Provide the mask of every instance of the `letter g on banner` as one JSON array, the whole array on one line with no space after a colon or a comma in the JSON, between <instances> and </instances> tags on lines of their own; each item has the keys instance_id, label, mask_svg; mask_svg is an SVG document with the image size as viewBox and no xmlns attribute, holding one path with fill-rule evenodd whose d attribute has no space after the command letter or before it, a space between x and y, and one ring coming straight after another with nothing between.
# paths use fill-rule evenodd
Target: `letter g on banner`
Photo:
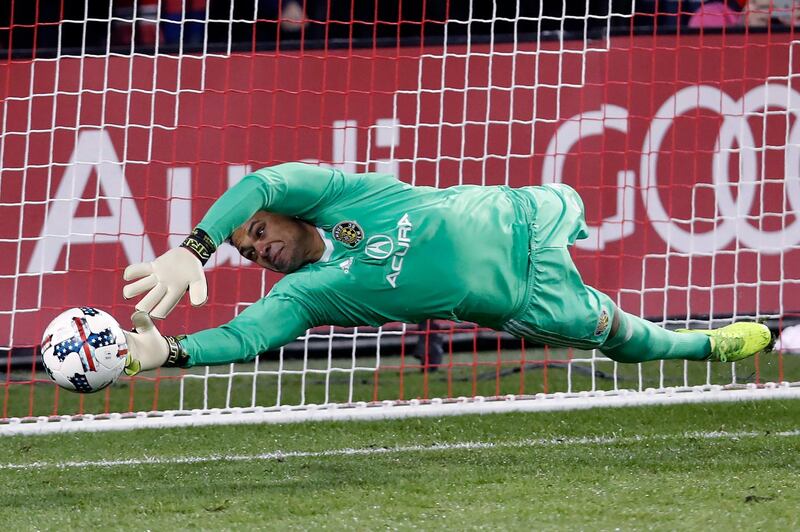
<instances>
[{"instance_id":1,"label":"letter g on banner","mask_svg":"<svg viewBox=\"0 0 800 532\"><path fill-rule=\"evenodd\" d=\"M686 87L667 99L655 114L643 143L641 166L639 177L644 204L653 228L673 250L690 253L712 253L726 247L736 238L744 245L765 254L778 254L788 247L800 244L800 216L794 215L800 207L800 94L785 84L768 83L752 88L737 102L719 88L703 85ZM657 168L660 148L675 118L695 109L704 109L722 115L723 121L716 141L712 169L712 179L717 207L716 226L713 230L703 233L688 231L675 224L665 209L659 194ZM763 216L764 206L763 195L757 195L761 182L758 152L764 148L757 146L747 117L764 116L770 107L785 109L795 117L786 139L784 166L784 200L781 206L784 219L788 213L794 216L794 221L777 231L763 230L754 225L750 215L757 197L762 198L758 215ZM732 183L729 175L730 157L734 150L734 143L738 144L740 176L738 183ZM735 198L731 192L731 187L737 187L738 193Z\"/></svg>"},{"instance_id":2,"label":"letter g on banner","mask_svg":"<svg viewBox=\"0 0 800 532\"><path fill-rule=\"evenodd\" d=\"M587 111L567 119L558 127L547 148L542 169L542 184L563 182L564 169L567 155L578 142L585 138L604 134L608 129L628 134L628 113L626 109L615 105L602 105L598 111ZM635 231L635 196L636 176L634 172L625 170L617 173L617 193L615 211L613 215L602 220L599 226L587 226L589 237L585 240L579 240L575 242L576 247L589 250L604 249L607 244L630 236Z\"/></svg>"}]
</instances>

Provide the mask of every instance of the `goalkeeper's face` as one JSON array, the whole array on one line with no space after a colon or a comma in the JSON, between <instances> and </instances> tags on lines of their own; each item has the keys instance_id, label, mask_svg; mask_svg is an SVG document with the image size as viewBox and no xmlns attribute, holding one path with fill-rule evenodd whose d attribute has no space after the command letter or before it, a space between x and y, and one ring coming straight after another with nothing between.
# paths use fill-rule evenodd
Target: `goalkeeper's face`
<instances>
[{"instance_id":1,"label":"goalkeeper's face","mask_svg":"<svg viewBox=\"0 0 800 532\"><path fill-rule=\"evenodd\" d=\"M274 213L259 211L240 227L235 230L231 236L231 242L243 257L265 268L282 273L292 273L308 263L318 261L324 250L324 243L313 225L298 219Z\"/></svg>"}]
</instances>

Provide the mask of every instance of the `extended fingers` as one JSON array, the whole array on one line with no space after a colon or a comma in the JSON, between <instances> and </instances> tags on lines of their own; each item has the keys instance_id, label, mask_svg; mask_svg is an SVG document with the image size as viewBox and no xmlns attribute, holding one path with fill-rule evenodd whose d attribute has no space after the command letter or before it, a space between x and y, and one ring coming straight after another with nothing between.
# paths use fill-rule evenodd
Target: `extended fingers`
<instances>
[{"instance_id":1,"label":"extended fingers","mask_svg":"<svg viewBox=\"0 0 800 532\"><path fill-rule=\"evenodd\" d=\"M189 288L190 301L193 306L202 306L207 300L207 286L205 277L201 277L201 278L190 283Z\"/></svg>"},{"instance_id":2,"label":"extended fingers","mask_svg":"<svg viewBox=\"0 0 800 532\"><path fill-rule=\"evenodd\" d=\"M135 307L138 310L150 313L155 306L159 303L166 293L167 289L165 285L159 283L148 292L139 302Z\"/></svg>"},{"instance_id":3,"label":"extended fingers","mask_svg":"<svg viewBox=\"0 0 800 532\"><path fill-rule=\"evenodd\" d=\"M183 294L183 292L169 288L164 296L151 312L153 317L161 319L165 318L175 307Z\"/></svg>"},{"instance_id":4,"label":"extended fingers","mask_svg":"<svg viewBox=\"0 0 800 532\"><path fill-rule=\"evenodd\" d=\"M147 291L156 286L158 281L156 275L151 274L123 287L123 297L126 299L130 299Z\"/></svg>"},{"instance_id":5,"label":"extended fingers","mask_svg":"<svg viewBox=\"0 0 800 532\"><path fill-rule=\"evenodd\" d=\"M131 317L131 320L135 330L139 333L144 333L155 327L149 315L145 312L137 310Z\"/></svg>"},{"instance_id":6,"label":"extended fingers","mask_svg":"<svg viewBox=\"0 0 800 532\"><path fill-rule=\"evenodd\" d=\"M153 266L151 262L147 262L129 265L124 271L123 276L124 281L130 281L149 275L153 273Z\"/></svg>"}]
</instances>

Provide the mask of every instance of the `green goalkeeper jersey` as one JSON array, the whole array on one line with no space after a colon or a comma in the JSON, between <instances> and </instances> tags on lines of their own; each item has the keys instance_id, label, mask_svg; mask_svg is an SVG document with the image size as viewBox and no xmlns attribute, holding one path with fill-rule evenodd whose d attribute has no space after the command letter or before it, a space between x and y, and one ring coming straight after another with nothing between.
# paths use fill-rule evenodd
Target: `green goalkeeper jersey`
<instances>
[{"instance_id":1,"label":"green goalkeeper jersey","mask_svg":"<svg viewBox=\"0 0 800 532\"><path fill-rule=\"evenodd\" d=\"M295 162L262 169L246 176L213 204L199 225L218 246L259 209L301 218L317 227L327 247L321 259L283 277L264 298L260 299L226 325L189 335L181 342L189 355L189 365L209 365L250 360L262 352L279 347L297 338L307 329L319 325L376 326L389 322L415 323L430 317L475 323L498 329L523 306L528 275L529 212L525 202L517 200L517 191L504 186L485 187L465 185L444 189L408 185L388 175L369 173L355 175Z\"/></svg>"}]
</instances>

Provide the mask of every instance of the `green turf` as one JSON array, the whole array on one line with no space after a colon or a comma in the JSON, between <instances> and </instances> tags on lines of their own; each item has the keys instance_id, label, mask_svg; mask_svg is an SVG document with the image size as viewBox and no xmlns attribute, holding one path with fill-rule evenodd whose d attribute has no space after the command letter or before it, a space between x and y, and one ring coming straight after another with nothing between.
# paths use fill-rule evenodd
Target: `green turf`
<instances>
[{"instance_id":1,"label":"green turf","mask_svg":"<svg viewBox=\"0 0 800 532\"><path fill-rule=\"evenodd\" d=\"M800 401L765 401L757 402L593 410L573 412L495 415L386 421L214 427L110 433L1 438L3 464L47 463L38 469L0 470L1 527L5 530L112 528L138 530L208 529L331 530L415 529L572 530L654 529L783 530L800 527L800 436L780 433L800 429ZM352 456L322 456L233 461L215 460L189 464L130 465L56 468L53 464L69 460L180 457L302 451L311 452L349 448L370 449L463 442L496 443L497 448L405 451ZM714 431L741 434L708 439L700 434ZM608 441L575 441L575 438L611 437Z\"/></svg>"},{"instance_id":2,"label":"green turf","mask_svg":"<svg viewBox=\"0 0 800 532\"><path fill-rule=\"evenodd\" d=\"M304 376L289 372L303 370L303 360L288 360L280 367L277 362L261 362L254 387L253 364L236 365L235 371L246 373L230 377L230 366L191 369L190 375L213 374L209 379L185 378L181 386L180 371L162 370L161 374L170 377L156 382L149 378L124 379L108 389L95 394L83 395L57 390L42 372L36 376L42 381L35 384L18 383L30 380L30 372L13 373L7 399L0 399L0 405L5 407L0 417L18 417L58 414L120 412L177 409L293 405L316 403L363 401L483 395L530 394L589 390L640 389L673 386L757 382L800 381L800 357L769 355L743 361L734 365L671 361L642 364L615 364L611 361L575 362L570 372L562 365L567 353L556 351L528 350L522 363L519 351L513 351L454 354L437 372L424 372L410 364L419 364L413 357L382 357L379 371L367 370L350 371L354 366L352 359L311 359L306 368L320 371ZM376 358L358 358L354 363L356 368L375 368ZM577 357L589 357L587 353L577 351L572 354ZM347 370L327 372L329 363L332 368Z\"/></svg>"}]
</instances>

